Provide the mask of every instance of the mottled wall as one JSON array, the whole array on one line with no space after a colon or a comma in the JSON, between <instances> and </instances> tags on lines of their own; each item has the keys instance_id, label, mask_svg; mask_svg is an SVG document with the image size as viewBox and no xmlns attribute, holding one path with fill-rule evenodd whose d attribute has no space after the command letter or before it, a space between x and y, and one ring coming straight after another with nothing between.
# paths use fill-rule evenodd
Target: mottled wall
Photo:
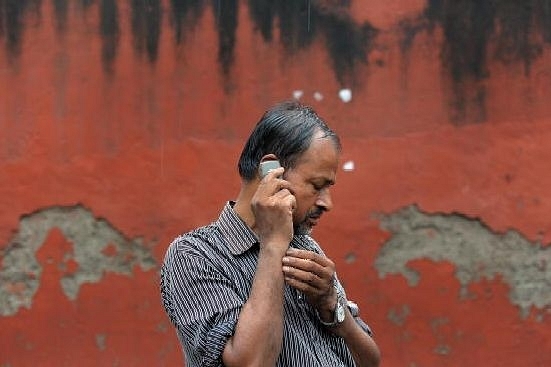
<instances>
[{"instance_id":1,"label":"mottled wall","mask_svg":"<svg viewBox=\"0 0 551 367\"><path fill-rule=\"evenodd\" d=\"M0 366L158 366L182 364L182 356L173 330L161 308L158 291L158 267L168 244L176 234L213 220L225 201L234 197L239 187L235 164L245 137L264 109L276 101L295 97L313 106L340 133L344 144L343 162L334 191L335 208L314 233L334 261L351 298L356 299L377 335L385 366L551 366L551 221L551 174L547 173L551 156L551 0L374 1L370 0L164 0L0 0Z\"/></svg>"}]
</instances>

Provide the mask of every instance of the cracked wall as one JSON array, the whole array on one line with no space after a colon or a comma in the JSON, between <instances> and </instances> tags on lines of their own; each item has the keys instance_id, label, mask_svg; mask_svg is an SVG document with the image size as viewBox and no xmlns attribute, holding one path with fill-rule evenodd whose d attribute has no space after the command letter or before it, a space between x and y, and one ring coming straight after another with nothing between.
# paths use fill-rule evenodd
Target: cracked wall
<instances>
[{"instance_id":1,"label":"cracked wall","mask_svg":"<svg viewBox=\"0 0 551 367\"><path fill-rule=\"evenodd\" d=\"M82 285L86 283L96 283L101 282L105 274L110 272L132 276L134 267L138 266L144 271L156 268L156 261L153 257L150 248L139 238L129 239L104 219L95 217L89 209L79 205L67 207L54 206L40 210L22 217L17 232L0 251L1 264L0 271L0 316L10 316L16 314L21 307L31 308L34 295L40 285L42 268L35 256L52 229L58 228L72 245L71 250L65 252L62 262L56 265L65 271L65 275L59 280L64 293L69 300L75 300Z\"/></svg>"},{"instance_id":2,"label":"cracked wall","mask_svg":"<svg viewBox=\"0 0 551 367\"><path fill-rule=\"evenodd\" d=\"M400 274L406 278L410 286L415 287L421 280L421 274L408 267L408 262L420 259L429 259L436 262L447 261L455 266L455 276L461 286L460 298L469 297L469 285L482 279L500 279L510 288L509 297L510 302L518 307L521 315L526 318L531 308L542 309L551 306L551 247L529 241L521 234L513 229L503 233L495 233L481 221L458 214L431 214L422 212L418 207L411 205L391 214L380 216L381 227L393 235L381 249L375 261L375 266L381 278L389 274Z\"/></svg>"}]
</instances>

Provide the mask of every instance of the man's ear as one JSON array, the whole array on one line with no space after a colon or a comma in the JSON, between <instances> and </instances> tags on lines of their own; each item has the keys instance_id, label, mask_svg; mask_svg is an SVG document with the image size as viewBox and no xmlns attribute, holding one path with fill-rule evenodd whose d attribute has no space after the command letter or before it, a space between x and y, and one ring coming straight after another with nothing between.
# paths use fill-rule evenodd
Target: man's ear
<instances>
[{"instance_id":1,"label":"man's ear","mask_svg":"<svg viewBox=\"0 0 551 367\"><path fill-rule=\"evenodd\" d=\"M277 156L274 154L272 153L264 155L262 158L261 158L259 163L265 162L267 161L271 161L278 160Z\"/></svg>"}]
</instances>

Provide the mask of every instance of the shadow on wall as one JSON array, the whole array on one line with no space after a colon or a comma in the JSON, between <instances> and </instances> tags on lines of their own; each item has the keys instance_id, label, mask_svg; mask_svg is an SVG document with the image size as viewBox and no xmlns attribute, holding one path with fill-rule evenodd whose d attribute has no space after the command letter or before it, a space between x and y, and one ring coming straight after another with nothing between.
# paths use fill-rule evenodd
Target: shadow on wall
<instances>
[{"instance_id":1,"label":"shadow on wall","mask_svg":"<svg viewBox=\"0 0 551 367\"><path fill-rule=\"evenodd\" d=\"M429 0L424 11L415 18L400 20L397 25L402 35L401 48L405 58L417 34L424 32L432 34L436 27L442 30L443 38L440 52L442 66L451 82L452 123L465 122L467 105L474 105L477 112L474 121L485 121L485 102L486 94L483 81L489 77L488 57L504 63L522 63L527 76L534 60L540 56L544 47L551 43L551 0L516 1L512 0L473 0L457 1ZM352 86L360 84L355 76L357 64L368 65L368 53L373 49L380 32L367 21L359 25L350 15L350 1L305 0L297 1L275 0L247 0L249 13L255 28L267 43L273 42L274 29L278 24L281 43L288 54L309 47L315 39L322 38L332 61L335 77L341 85ZM194 29L206 8L210 8L216 21L213 25L218 33L218 58L221 73L228 78L233 63L240 2L236 0L169 0L168 9L164 9L161 0L129 0L130 10L129 14L134 48L137 57L145 57L151 64L157 61L160 32L165 22L173 29L175 46L185 42L187 32ZM15 63L21 52L21 44L26 26L39 26L41 22L42 0L0 0L0 38L4 39L6 52L11 63ZM102 38L102 60L104 72L111 74L119 45L121 6L126 3L115 0L79 0L74 7L77 12L88 12L91 6L99 6L99 33ZM56 18L56 30L60 35L67 31L67 20L71 2L67 0L52 0Z\"/></svg>"}]
</instances>

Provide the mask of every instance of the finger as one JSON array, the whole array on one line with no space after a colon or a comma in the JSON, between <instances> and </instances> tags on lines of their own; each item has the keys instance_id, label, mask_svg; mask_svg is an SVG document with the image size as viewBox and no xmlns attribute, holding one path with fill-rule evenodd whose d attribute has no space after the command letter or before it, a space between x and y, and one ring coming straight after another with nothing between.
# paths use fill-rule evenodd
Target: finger
<instances>
[{"instance_id":1,"label":"finger","mask_svg":"<svg viewBox=\"0 0 551 367\"><path fill-rule=\"evenodd\" d=\"M284 265L317 275L320 279L321 278L328 280L332 280L334 271L331 267L325 267L309 259L296 258L292 257L285 256L282 260Z\"/></svg>"},{"instance_id":2,"label":"finger","mask_svg":"<svg viewBox=\"0 0 551 367\"><path fill-rule=\"evenodd\" d=\"M259 188L267 193L268 196L274 195L279 193L280 191L284 191L285 195L291 193L290 189L291 185L288 181L278 178L273 178L270 180L262 181Z\"/></svg>"},{"instance_id":3,"label":"finger","mask_svg":"<svg viewBox=\"0 0 551 367\"><path fill-rule=\"evenodd\" d=\"M288 196L292 196L291 192L286 188L281 188L272 195L278 198L283 199L284 199Z\"/></svg>"},{"instance_id":4,"label":"finger","mask_svg":"<svg viewBox=\"0 0 551 367\"><path fill-rule=\"evenodd\" d=\"M323 292L307 283L301 281L297 279L289 277L285 277L284 280L287 285L303 293L306 297L315 299L323 296Z\"/></svg>"},{"instance_id":5,"label":"finger","mask_svg":"<svg viewBox=\"0 0 551 367\"><path fill-rule=\"evenodd\" d=\"M294 195L288 190L286 189L282 189L274 194L272 197L276 199L279 203L281 205L289 209L291 213L295 210L296 206L296 199Z\"/></svg>"},{"instance_id":6,"label":"finger","mask_svg":"<svg viewBox=\"0 0 551 367\"><path fill-rule=\"evenodd\" d=\"M296 208L296 197L292 194L290 194L287 199L289 202L289 206L292 212L294 212Z\"/></svg>"},{"instance_id":7,"label":"finger","mask_svg":"<svg viewBox=\"0 0 551 367\"><path fill-rule=\"evenodd\" d=\"M334 263L327 257L321 254L312 251L290 247L286 252L286 256L297 258L307 259L311 260L320 265L324 267L330 267L334 268Z\"/></svg>"},{"instance_id":8,"label":"finger","mask_svg":"<svg viewBox=\"0 0 551 367\"><path fill-rule=\"evenodd\" d=\"M322 290L326 290L327 288L326 282L313 273L290 267L283 267L284 276L287 283L295 288L308 293L312 293L313 292L317 294L321 293Z\"/></svg>"},{"instance_id":9,"label":"finger","mask_svg":"<svg viewBox=\"0 0 551 367\"><path fill-rule=\"evenodd\" d=\"M279 168L271 169L270 169L263 179L263 181L268 181L281 176L283 175L284 169L283 167L277 167Z\"/></svg>"},{"instance_id":10,"label":"finger","mask_svg":"<svg viewBox=\"0 0 551 367\"><path fill-rule=\"evenodd\" d=\"M300 269L306 271L314 273L321 278L329 280L333 279L335 273L335 269L334 265L331 260L326 260L320 255L310 258L306 258L290 256L288 251L286 255L282 260L283 264L289 266ZM324 264L321 264L316 261L320 261Z\"/></svg>"}]
</instances>

